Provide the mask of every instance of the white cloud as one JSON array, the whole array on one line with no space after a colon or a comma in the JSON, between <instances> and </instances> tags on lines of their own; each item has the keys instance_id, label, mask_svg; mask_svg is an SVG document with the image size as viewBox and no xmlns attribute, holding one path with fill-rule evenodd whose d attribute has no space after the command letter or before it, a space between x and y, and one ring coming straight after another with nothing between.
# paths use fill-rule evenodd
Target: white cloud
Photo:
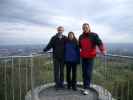
<instances>
[{"instance_id":1,"label":"white cloud","mask_svg":"<svg viewBox=\"0 0 133 100\"><path fill-rule=\"evenodd\" d=\"M92 30L93 31L99 34L102 39L106 42L133 42L132 36L133 28L132 29L133 23L132 13L133 5L132 6L133 1L131 0L118 0L114 1L110 0L78 0L72 0L74 1L66 0L55 0L57 1L49 0L4 0L0 2L0 43L10 43L13 41L15 41L19 43L26 43L22 41L24 40L28 40L33 43L37 42L38 43L42 43L43 40L47 41L47 43L49 38L56 33L56 27L62 24L65 28L65 35L66 33L67 35L68 31L73 31L76 33L77 37L82 33L81 27L84 22L88 22L91 26Z\"/></svg>"}]
</instances>

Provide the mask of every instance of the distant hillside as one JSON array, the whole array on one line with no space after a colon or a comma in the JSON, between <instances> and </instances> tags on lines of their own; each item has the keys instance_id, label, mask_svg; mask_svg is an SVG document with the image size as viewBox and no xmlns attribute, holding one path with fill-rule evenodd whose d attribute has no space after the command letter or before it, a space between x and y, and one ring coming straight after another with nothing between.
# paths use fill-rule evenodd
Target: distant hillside
<instances>
[{"instance_id":1,"label":"distant hillside","mask_svg":"<svg viewBox=\"0 0 133 100\"><path fill-rule=\"evenodd\" d=\"M42 52L43 48L47 45L43 44L45 45L41 44L32 45L34 44L30 45L1 45L0 48L0 56L19 55L29 55L34 52ZM128 57L128 55L133 56L133 43L106 43L106 47L108 51L108 53L123 55L127 55Z\"/></svg>"},{"instance_id":2,"label":"distant hillside","mask_svg":"<svg viewBox=\"0 0 133 100\"><path fill-rule=\"evenodd\" d=\"M121 55L133 56L133 43L107 43L106 46L109 53Z\"/></svg>"}]
</instances>

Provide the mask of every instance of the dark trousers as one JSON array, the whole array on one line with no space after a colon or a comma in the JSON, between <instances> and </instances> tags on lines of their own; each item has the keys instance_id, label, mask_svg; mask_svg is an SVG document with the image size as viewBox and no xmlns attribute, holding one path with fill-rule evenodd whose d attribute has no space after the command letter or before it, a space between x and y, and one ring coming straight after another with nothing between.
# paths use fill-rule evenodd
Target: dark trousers
<instances>
[{"instance_id":1,"label":"dark trousers","mask_svg":"<svg viewBox=\"0 0 133 100\"><path fill-rule=\"evenodd\" d=\"M73 87L71 88L76 88L76 78L77 68L77 64L73 62L67 62L66 64L67 76L67 80L68 88Z\"/></svg>"},{"instance_id":2,"label":"dark trousers","mask_svg":"<svg viewBox=\"0 0 133 100\"><path fill-rule=\"evenodd\" d=\"M57 88L65 86L64 85L64 61L59 60L54 58L53 60L54 68L54 80Z\"/></svg>"},{"instance_id":3,"label":"dark trousers","mask_svg":"<svg viewBox=\"0 0 133 100\"><path fill-rule=\"evenodd\" d=\"M82 59L82 69L83 83L84 89L89 89L90 87L91 79L93 67L94 59Z\"/></svg>"}]
</instances>

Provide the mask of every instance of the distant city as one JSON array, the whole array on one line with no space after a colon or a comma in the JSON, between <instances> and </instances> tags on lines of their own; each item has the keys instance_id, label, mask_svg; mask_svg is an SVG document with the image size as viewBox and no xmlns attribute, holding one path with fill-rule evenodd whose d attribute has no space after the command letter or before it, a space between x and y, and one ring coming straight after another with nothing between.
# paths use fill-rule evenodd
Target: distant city
<instances>
[{"instance_id":1,"label":"distant city","mask_svg":"<svg viewBox=\"0 0 133 100\"><path fill-rule=\"evenodd\" d=\"M33 53L38 53L43 51L43 48L47 45L41 45L38 44L34 45L1 45L0 48L0 55L1 57L6 56L15 56L13 55L22 56L27 56ZM113 54L128 56L133 56L133 43L107 43L106 46L108 53Z\"/></svg>"},{"instance_id":2,"label":"distant city","mask_svg":"<svg viewBox=\"0 0 133 100\"><path fill-rule=\"evenodd\" d=\"M4 45L0 46L0 56L15 56L13 55L18 56L27 56L33 53L35 53L42 52L43 48L45 45Z\"/></svg>"}]
</instances>

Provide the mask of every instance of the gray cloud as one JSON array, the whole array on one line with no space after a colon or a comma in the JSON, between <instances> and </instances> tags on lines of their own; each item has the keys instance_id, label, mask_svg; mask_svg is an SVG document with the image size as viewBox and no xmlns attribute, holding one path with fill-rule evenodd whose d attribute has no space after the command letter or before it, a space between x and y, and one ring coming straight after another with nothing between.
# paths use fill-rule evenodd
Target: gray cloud
<instances>
[{"instance_id":1,"label":"gray cloud","mask_svg":"<svg viewBox=\"0 0 133 100\"><path fill-rule=\"evenodd\" d=\"M35 28L36 26L41 28L39 28L39 30L44 27L50 27L53 31L56 26L60 25L64 25L66 29L70 30L79 31L81 27L82 23L87 21L90 23L95 24L96 27L105 27L105 30L110 33L108 34L110 35L118 33L125 35L125 33L127 37L131 37L132 36L133 28L132 29L133 23L133 17L132 19L133 14L131 12L133 8L133 4L132 6L133 1L131 0L118 0L114 1L110 0L77 0L55 0L57 1L49 0L0 0L0 26L2 26L0 29L0 38L2 42L2 37L1 39L3 32L5 35L3 36L9 36L9 34L18 34L18 38L20 33L21 35L23 31L24 32L27 32L27 29L29 33L26 34L32 34L34 35L33 29L31 29L31 27ZM97 31L105 33L104 32L103 28L101 29L97 28L100 29ZM103 35L104 38L108 38L110 36L105 36ZM117 38L115 41L120 43L120 40L117 41ZM114 42L113 38L110 39ZM7 26L2 24L5 24L6 22ZM128 42L128 39L124 42ZM38 27L35 31L37 32ZM14 25L16 23L19 25ZM13 25L15 26L13 28L12 25ZM46 33L46 37L48 37L47 35ZM18 41L17 38L16 41ZM19 27L17 26L20 25ZM131 41L130 39L129 42ZM106 41L109 42L111 41Z\"/></svg>"},{"instance_id":2,"label":"gray cloud","mask_svg":"<svg viewBox=\"0 0 133 100\"><path fill-rule=\"evenodd\" d=\"M37 9L31 6L31 7L26 4L26 2L22 2L21 0L4 0L6 1L2 0L4 1L0 3L0 21L3 22L19 23L29 23L33 24L44 25L44 26L47 25L52 26L52 24L48 22L51 22L47 20L49 19L50 18L51 12L48 11L44 9L43 8L43 12L41 12ZM45 13L45 17L44 15L43 13ZM41 17L43 18L40 18Z\"/></svg>"}]
</instances>

